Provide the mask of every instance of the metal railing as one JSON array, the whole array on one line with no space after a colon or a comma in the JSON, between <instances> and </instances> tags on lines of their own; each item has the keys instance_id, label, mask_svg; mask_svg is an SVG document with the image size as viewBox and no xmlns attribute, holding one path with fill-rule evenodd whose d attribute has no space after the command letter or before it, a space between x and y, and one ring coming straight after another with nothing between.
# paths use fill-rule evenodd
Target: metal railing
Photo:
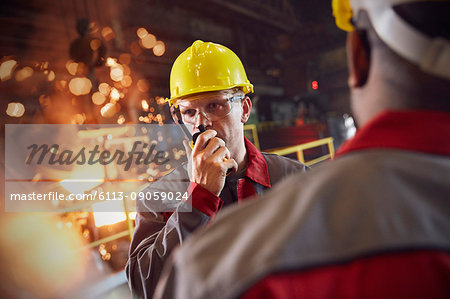
<instances>
[{"instance_id":1,"label":"metal railing","mask_svg":"<svg viewBox=\"0 0 450 299\"><path fill-rule=\"evenodd\" d=\"M301 162L308 166L310 166L328 159L334 159L335 151L332 137L329 137L298 145L275 149L267 150L265 151L269 153L274 153L280 155L286 155L294 153L298 154L297 155L297 159ZM305 150L321 146L323 145L328 145L328 149L329 153L309 161L305 161L304 154Z\"/></svg>"},{"instance_id":2,"label":"metal railing","mask_svg":"<svg viewBox=\"0 0 450 299\"><path fill-rule=\"evenodd\" d=\"M114 234L85 244L79 249L88 249L96 247L102 244L107 243L127 236L131 242L135 226L132 218L130 218L130 214L135 213L132 209L129 209L128 205L129 203L125 199L121 202L123 203L123 208L121 211L117 211L125 214L125 220L116 222L119 223L126 221L127 229ZM55 212L61 215L70 212L74 212L85 211L90 213L94 213L92 206L97 202L81 202L66 208L58 209ZM109 213L105 211L99 213ZM110 225L117 224L115 223Z\"/></svg>"},{"instance_id":3,"label":"metal railing","mask_svg":"<svg viewBox=\"0 0 450 299\"><path fill-rule=\"evenodd\" d=\"M260 149L260 145L258 137L257 126L254 124L246 124L248 125L244 125L244 132L247 131L251 131L252 139L252 141L255 146L259 151Z\"/></svg>"}]
</instances>

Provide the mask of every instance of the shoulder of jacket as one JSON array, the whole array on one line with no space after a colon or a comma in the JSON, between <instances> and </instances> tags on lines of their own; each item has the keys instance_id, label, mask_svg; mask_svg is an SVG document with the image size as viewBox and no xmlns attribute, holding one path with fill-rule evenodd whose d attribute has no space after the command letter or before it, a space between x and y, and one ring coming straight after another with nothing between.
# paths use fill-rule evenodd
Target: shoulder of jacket
<instances>
[{"instance_id":1,"label":"shoulder of jacket","mask_svg":"<svg viewBox=\"0 0 450 299\"><path fill-rule=\"evenodd\" d=\"M263 156L268 163L272 162L281 163L285 165L288 165L296 167L305 168L305 169L310 168L304 164L296 160L283 156L282 156L272 153L260 152L264 155Z\"/></svg>"}]
</instances>

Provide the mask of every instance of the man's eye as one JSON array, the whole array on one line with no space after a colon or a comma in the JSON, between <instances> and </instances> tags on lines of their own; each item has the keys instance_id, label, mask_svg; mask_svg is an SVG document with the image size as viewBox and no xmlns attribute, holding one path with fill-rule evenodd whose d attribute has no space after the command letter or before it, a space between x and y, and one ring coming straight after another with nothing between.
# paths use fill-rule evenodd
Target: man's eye
<instances>
[{"instance_id":1,"label":"man's eye","mask_svg":"<svg viewBox=\"0 0 450 299\"><path fill-rule=\"evenodd\" d=\"M187 116L191 116L195 115L196 110L192 109L187 109L189 110L185 110L181 112L182 114Z\"/></svg>"},{"instance_id":2,"label":"man's eye","mask_svg":"<svg viewBox=\"0 0 450 299\"><path fill-rule=\"evenodd\" d=\"M207 110L211 111L218 110L222 109L223 107L224 106L219 103L213 102L214 103L209 103L207 107Z\"/></svg>"}]
</instances>

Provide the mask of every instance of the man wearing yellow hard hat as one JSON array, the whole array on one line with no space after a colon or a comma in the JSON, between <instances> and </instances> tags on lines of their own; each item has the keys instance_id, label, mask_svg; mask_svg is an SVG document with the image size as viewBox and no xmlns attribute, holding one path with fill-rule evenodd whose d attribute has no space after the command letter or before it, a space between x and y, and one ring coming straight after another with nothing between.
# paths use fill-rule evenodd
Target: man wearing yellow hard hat
<instances>
[{"instance_id":1,"label":"man wearing yellow hard hat","mask_svg":"<svg viewBox=\"0 0 450 299\"><path fill-rule=\"evenodd\" d=\"M172 254L172 262L167 264L157 289L156 298L424 298L449 298L450 294L450 70L450 1L384 0L334 0L333 9L338 26L348 31L347 48L352 109L360 127L355 136L341 147L336 159L320 166L307 176L301 173L290 177L265 194L261 199L240 207L231 207L208 228L191 238Z\"/></svg>"},{"instance_id":2,"label":"man wearing yellow hard hat","mask_svg":"<svg viewBox=\"0 0 450 299\"><path fill-rule=\"evenodd\" d=\"M244 137L243 127L249 117L252 104L247 94L253 91L253 86L247 78L243 65L237 55L224 46L214 43L197 40L178 57L172 67L170 78L170 88L171 96L168 100L174 121L181 126L188 136L192 134L197 137L192 149L187 144L188 163L184 164L149 186L147 191L188 192L189 199L177 206L174 213L157 211L147 202L137 202L138 214L127 267L128 279L133 295L137 297L151 297L159 277L164 263L174 247L181 243L193 232L209 223L222 207L243 201L254 195L259 195L289 174L306 169L304 165L296 161L272 154L261 153L251 142Z\"/></svg>"}]
</instances>

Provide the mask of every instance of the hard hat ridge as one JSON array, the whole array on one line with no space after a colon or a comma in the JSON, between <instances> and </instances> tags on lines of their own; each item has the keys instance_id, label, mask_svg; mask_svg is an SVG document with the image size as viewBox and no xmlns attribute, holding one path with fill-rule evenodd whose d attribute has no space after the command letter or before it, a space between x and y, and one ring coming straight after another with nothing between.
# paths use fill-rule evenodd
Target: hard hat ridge
<instances>
[{"instance_id":1,"label":"hard hat ridge","mask_svg":"<svg viewBox=\"0 0 450 299\"><path fill-rule=\"evenodd\" d=\"M202 46L206 46L207 47L204 42L200 40L196 40L189 49L191 53L190 54L191 56L195 56L199 54L200 53L200 49Z\"/></svg>"}]
</instances>

